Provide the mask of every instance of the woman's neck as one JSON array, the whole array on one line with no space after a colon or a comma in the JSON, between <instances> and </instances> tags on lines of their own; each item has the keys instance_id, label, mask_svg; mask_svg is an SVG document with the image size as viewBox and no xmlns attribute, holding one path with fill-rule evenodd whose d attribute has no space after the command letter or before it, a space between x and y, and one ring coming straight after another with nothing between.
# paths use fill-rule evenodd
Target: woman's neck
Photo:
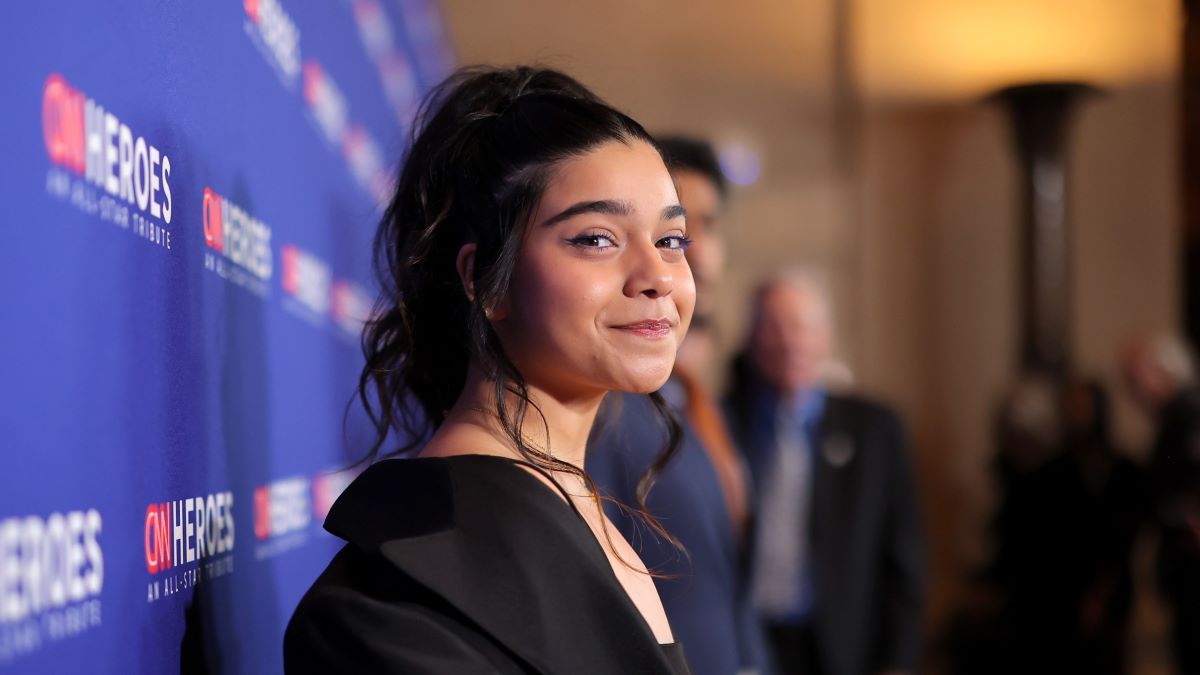
<instances>
[{"instance_id":1,"label":"woman's neck","mask_svg":"<svg viewBox=\"0 0 1200 675\"><path fill-rule=\"evenodd\" d=\"M584 465L587 440L603 397L603 391L587 396L555 396L545 389L529 385L528 392L532 405L527 409L520 431L527 445L582 469ZM500 422L494 386L475 366L468 368L467 380L460 396L430 443L432 454L448 454L479 453L521 457ZM510 418L518 406L520 398L509 392L506 403ZM464 436L476 438L470 448L459 445Z\"/></svg>"}]
</instances>

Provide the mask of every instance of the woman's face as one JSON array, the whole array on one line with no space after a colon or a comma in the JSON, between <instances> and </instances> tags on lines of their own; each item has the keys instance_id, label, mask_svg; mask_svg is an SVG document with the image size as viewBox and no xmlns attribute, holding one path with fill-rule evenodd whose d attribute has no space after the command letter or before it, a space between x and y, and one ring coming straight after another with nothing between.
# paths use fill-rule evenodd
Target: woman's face
<instances>
[{"instance_id":1,"label":"woman's face","mask_svg":"<svg viewBox=\"0 0 1200 675\"><path fill-rule=\"evenodd\" d=\"M529 384L563 398L592 396L607 389L646 393L662 387L672 370L676 351L687 330L695 304L695 285L685 257L686 235L684 215L671 178L656 150L642 140L626 144L614 141L558 165L530 222L507 301L493 321L507 352Z\"/></svg>"}]
</instances>

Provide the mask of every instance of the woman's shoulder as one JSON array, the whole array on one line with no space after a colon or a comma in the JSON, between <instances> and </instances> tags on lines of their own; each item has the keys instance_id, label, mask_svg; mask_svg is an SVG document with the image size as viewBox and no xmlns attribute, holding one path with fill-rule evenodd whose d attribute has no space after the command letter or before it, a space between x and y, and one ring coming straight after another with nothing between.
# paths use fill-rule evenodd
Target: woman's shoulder
<instances>
[{"instance_id":1,"label":"woman's shoulder","mask_svg":"<svg viewBox=\"0 0 1200 675\"><path fill-rule=\"evenodd\" d=\"M351 482L334 503L325 522L325 529L365 550L372 550L388 539L418 536L443 530L452 525L453 511L453 490L449 470L444 462L431 460L392 459L378 462L370 466Z\"/></svg>"},{"instance_id":2,"label":"woman's shoulder","mask_svg":"<svg viewBox=\"0 0 1200 675\"><path fill-rule=\"evenodd\" d=\"M395 673L524 673L529 672L436 595L397 574L377 557L347 544L300 601L286 629L284 641L284 666L287 673L366 672Z\"/></svg>"},{"instance_id":3,"label":"woman's shoulder","mask_svg":"<svg viewBox=\"0 0 1200 675\"><path fill-rule=\"evenodd\" d=\"M557 498L549 489L529 484L537 479L512 459L497 456L464 454L455 456L384 460L370 466L351 483L333 505L325 522L325 529L367 551L375 550L388 541L419 538L460 527L467 520L483 520L490 526L501 527L518 518L544 514ZM496 511L497 503L503 503L507 508Z\"/></svg>"},{"instance_id":4,"label":"woman's shoulder","mask_svg":"<svg viewBox=\"0 0 1200 675\"><path fill-rule=\"evenodd\" d=\"M543 672L599 673L618 672L670 673L651 631L622 590L590 529L568 503L518 464L498 456L465 456L380 462L363 473L336 502L325 527L350 542L303 598L289 626L285 643L286 660L302 673L309 663L334 664L339 671L376 670L422 673L480 672L472 658L489 664L482 672L521 672L490 665L488 648L497 652L500 664L534 664ZM439 667L412 666L443 652L453 660ZM376 658L398 659L405 667L373 667ZM356 667L336 665L345 658ZM452 659L469 659L463 667Z\"/></svg>"}]
</instances>

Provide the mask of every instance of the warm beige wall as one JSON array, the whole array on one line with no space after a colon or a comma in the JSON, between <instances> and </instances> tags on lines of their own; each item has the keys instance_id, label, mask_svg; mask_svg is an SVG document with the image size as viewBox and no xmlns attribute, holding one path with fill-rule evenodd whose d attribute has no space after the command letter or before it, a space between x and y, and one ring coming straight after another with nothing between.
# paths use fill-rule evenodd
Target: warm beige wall
<instances>
[{"instance_id":1,"label":"warm beige wall","mask_svg":"<svg viewBox=\"0 0 1200 675\"><path fill-rule=\"evenodd\" d=\"M1075 324L1073 345L1080 368L1115 382L1118 378L1112 358L1121 341L1137 330L1175 330L1182 327L1180 275L1181 254L1179 172L1178 98L1175 83L1159 83L1121 89L1096 100L1079 119L1078 141L1073 157L1078 187L1072 218L1076 225L1075 299L1073 317ZM1137 455L1145 450L1147 426L1126 396L1119 399L1117 436Z\"/></svg>"},{"instance_id":2,"label":"warm beige wall","mask_svg":"<svg viewBox=\"0 0 1200 675\"><path fill-rule=\"evenodd\" d=\"M858 305L862 347L855 364L862 386L892 400L907 413L916 437L936 568L935 613L940 614L953 601L956 582L984 553L983 528L994 499L987 467L993 450L989 435L991 413L1017 366L1017 169L1008 145L1007 120L1000 110L977 103L959 106L873 108L866 118L859 195L862 201L862 282ZM1073 347L1079 371L1105 379L1118 399L1118 436L1134 453L1144 447L1147 427L1120 390L1113 359L1119 343L1134 330L1175 326L1177 301L1176 274L1175 90L1168 82L1119 88L1081 106L1072 137L1069 182L1070 219L1073 239Z\"/></svg>"}]
</instances>

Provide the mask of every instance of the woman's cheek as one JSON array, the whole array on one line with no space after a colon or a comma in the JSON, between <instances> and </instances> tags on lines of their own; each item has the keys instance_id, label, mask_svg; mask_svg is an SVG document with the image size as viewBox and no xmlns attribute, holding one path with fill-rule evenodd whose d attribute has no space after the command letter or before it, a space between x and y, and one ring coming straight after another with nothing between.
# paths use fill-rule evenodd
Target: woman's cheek
<instances>
[{"instance_id":1,"label":"woman's cheek","mask_svg":"<svg viewBox=\"0 0 1200 675\"><path fill-rule=\"evenodd\" d=\"M557 277L554 287L556 309L563 318L569 317L570 331L584 331L597 324L604 309L607 306L613 285L610 280L597 276L593 270L564 268Z\"/></svg>"}]
</instances>

